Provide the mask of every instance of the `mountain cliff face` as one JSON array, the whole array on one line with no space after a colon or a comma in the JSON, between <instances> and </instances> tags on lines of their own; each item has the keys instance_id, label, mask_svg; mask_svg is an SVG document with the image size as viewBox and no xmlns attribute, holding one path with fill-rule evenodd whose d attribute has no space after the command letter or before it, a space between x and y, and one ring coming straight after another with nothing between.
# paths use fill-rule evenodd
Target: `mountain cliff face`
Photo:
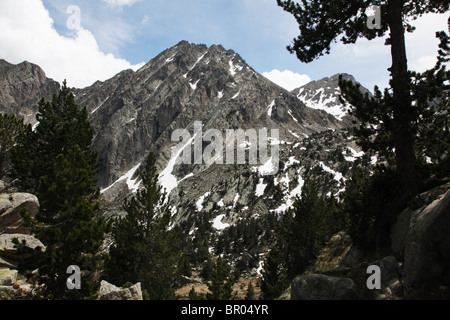
<instances>
[{"instance_id":1,"label":"mountain cliff face","mask_svg":"<svg viewBox=\"0 0 450 320\"><path fill-rule=\"evenodd\" d=\"M99 152L100 162L100 172L99 183L104 188L109 186L141 162L150 151L158 153L161 170L165 167L171 156L171 147L176 144L170 140L173 130L187 128L192 134L194 121L202 122L205 131L211 128L218 129L277 128L289 135L287 128L299 135L322 131L328 128L336 129L345 126L327 113L309 109L294 96L257 73L234 51L225 49L221 46L194 45L184 41L160 54L139 70L135 72L128 70L105 82L97 82L92 86L75 92L78 104L88 106L96 135L93 147Z\"/></svg>"},{"instance_id":2,"label":"mountain cliff face","mask_svg":"<svg viewBox=\"0 0 450 320\"><path fill-rule=\"evenodd\" d=\"M0 58L0 111L5 113L14 114L24 119L28 123L34 124L36 122L35 115L37 112L37 104L41 98L50 99L58 91L60 87L59 83L51 79L47 78L43 70L38 66L25 61L16 65L11 64Z\"/></svg>"}]
</instances>

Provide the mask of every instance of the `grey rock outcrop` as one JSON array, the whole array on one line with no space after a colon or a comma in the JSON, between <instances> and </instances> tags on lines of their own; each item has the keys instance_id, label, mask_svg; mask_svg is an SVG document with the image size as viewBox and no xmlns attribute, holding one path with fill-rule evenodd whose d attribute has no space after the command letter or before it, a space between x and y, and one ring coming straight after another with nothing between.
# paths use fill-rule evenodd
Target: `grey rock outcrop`
<instances>
[{"instance_id":1,"label":"grey rock outcrop","mask_svg":"<svg viewBox=\"0 0 450 320\"><path fill-rule=\"evenodd\" d=\"M24 247L30 251L38 250L45 251L46 249L45 245L42 242L31 235L17 234L0 234L0 256L9 258L14 259L23 259L26 254L28 253L24 252L18 252L17 250L18 248L15 242L15 239L20 243L24 245Z\"/></svg>"},{"instance_id":2,"label":"grey rock outcrop","mask_svg":"<svg viewBox=\"0 0 450 320\"><path fill-rule=\"evenodd\" d=\"M435 200L421 208L415 210L407 209L398 217L396 226L394 226L392 235L393 251L404 259L403 274L403 281L405 286L410 287L436 284L450 267L450 238L448 232L450 229L450 184L447 184L439 196Z\"/></svg>"},{"instance_id":3,"label":"grey rock outcrop","mask_svg":"<svg viewBox=\"0 0 450 320\"><path fill-rule=\"evenodd\" d=\"M39 202L36 196L28 193L4 193L0 195L0 233L14 233L29 234L30 230L22 224L23 218L21 213L25 210L32 218L39 210Z\"/></svg>"},{"instance_id":4,"label":"grey rock outcrop","mask_svg":"<svg viewBox=\"0 0 450 320\"><path fill-rule=\"evenodd\" d=\"M291 284L291 300L354 300L358 299L358 294L354 281L348 278L341 278L318 274L314 274L310 275L306 275L295 278Z\"/></svg>"},{"instance_id":5,"label":"grey rock outcrop","mask_svg":"<svg viewBox=\"0 0 450 320\"><path fill-rule=\"evenodd\" d=\"M142 292L140 283L136 283L136 284L128 288L122 288L115 286L104 280L101 283L99 293L100 295L99 300L143 300Z\"/></svg>"}]
</instances>

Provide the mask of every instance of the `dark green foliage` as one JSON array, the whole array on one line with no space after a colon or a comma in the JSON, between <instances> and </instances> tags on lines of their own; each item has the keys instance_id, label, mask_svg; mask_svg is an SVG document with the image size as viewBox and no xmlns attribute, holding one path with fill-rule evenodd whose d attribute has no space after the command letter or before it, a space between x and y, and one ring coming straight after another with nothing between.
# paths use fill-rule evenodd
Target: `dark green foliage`
<instances>
[{"instance_id":1,"label":"dark green foliage","mask_svg":"<svg viewBox=\"0 0 450 320\"><path fill-rule=\"evenodd\" d=\"M206 299L204 294L200 294L196 293L195 289L193 286L189 293L189 300L204 300Z\"/></svg>"},{"instance_id":2,"label":"dark green foliage","mask_svg":"<svg viewBox=\"0 0 450 320\"><path fill-rule=\"evenodd\" d=\"M58 95L54 95L52 101L41 100L38 105L39 109L36 118L39 123L34 132L28 131L26 135L22 137L13 151L13 160L15 172L15 176L19 178L22 188L30 192L35 192L38 188L42 177L46 176L52 179L55 175L51 165L58 155L65 154L77 145L93 163L97 161L97 155L90 149L93 137L93 130L88 119L88 113L86 108L79 108L71 91L64 82L62 87Z\"/></svg>"},{"instance_id":3,"label":"dark green foliage","mask_svg":"<svg viewBox=\"0 0 450 320\"><path fill-rule=\"evenodd\" d=\"M208 258L203 264L201 273L201 277L207 281L211 280L213 273L214 268L214 264L212 260Z\"/></svg>"},{"instance_id":4,"label":"dark green foliage","mask_svg":"<svg viewBox=\"0 0 450 320\"><path fill-rule=\"evenodd\" d=\"M450 147L449 116L449 86L450 72L446 70L445 62L448 58L448 35L444 32L438 32L437 36L441 41L438 62L435 67L422 73L410 72L411 84L411 97L414 107L411 111L408 126L415 138L413 144L415 156L418 160L415 165L424 179L434 174L445 176L449 174L449 158L448 151ZM387 89L382 93L376 86L374 96L360 94L359 86L341 79L340 83L344 97L353 107L352 113L359 121L359 127L355 128L355 133L358 138L359 145L366 151L377 152L379 160L388 163L392 168L398 165L394 152L396 145L395 138L399 129L403 131L404 127L399 128L394 116L394 101L391 92Z\"/></svg>"},{"instance_id":5,"label":"dark green foliage","mask_svg":"<svg viewBox=\"0 0 450 320\"><path fill-rule=\"evenodd\" d=\"M299 25L300 36L294 40L293 45L287 48L291 53L295 52L299 60L303 62L310 62L325 53L328 54L332 44L338 36L344 33L345 35L342 39L342 43L355 43L359 37L365 37L371 39L383 35L387 29L386 23L380 30L371 30L366 27L367 15L366 11L373 2L369 1L354 0L348 1L302 1L299 3L292 1L285 1L277 0L278 5L294 16Z\"/></svg>"},{"instance_id":6,"label":"dark green foliage","mask_svg":"<svg viewBox=\"0 0 450 320\"><path fill-rule=\"evenodd\" d=\"M248 286L245 298L245 300L255 300L255 294L253 286L251 282L250 282Z\"/></svg>"},{"instance_id":7,"label":"dark green foliage","mask_svg":"<svg viewBox=\"0 0 450 320\"><path fill-rule=\"evenodd\" d=\"M423 176L428 177L434 175L438 177L450 177L450 101L449 97L450 93L450 72L446 68L446 64L450 59L449 35L444 32L437 32L436 37L440 39L438 61L435 67L422 73L412 73L412 97L418 111L417 138L415 148ZM449 20L449 32L450 30L450 18Z\"/></svg>"},{"instance_id":8,"label":"dark green foliage","mask_svg":"<svg viewBox=\"0 0 450 320\"><path fill-rule=\"evenodd\" d=\"M395 119L394 102L392 94L387 90L383 93L375 88L375 97L363 96L359 91L358 86L342 80L341 85L345 99L353 105L353 115L360 120L360 125L355 130L359 145L366 151L375 152L378 156L378 162L384 162L386 166L379 166L372 177L360 170L355 172L355 174L347 184L344 196L344 209L347 219L347 230L356 245L364 247L383 247L389 244L389 230L397 215L408 203L413 196L404 192L405 179L402 178L398 156L394 152L398 145L396 141L399 130L403 130ZM414 103L414 108L411 113L408 122L408 126L414 137L413 146L414 156L417 160L414 165L421 178L415 178L422 187L422 180L426 181L432 179L448 177L450 173L450 158L448 153L450 148L449 86L444 83L449 80L450 74L442 63L445 55L444 51L448 52L448 38L445 33L438 33L441 38L441 46L442 50L439 61L435 67L423 73L410 73L412 81L411 86L411 98ZM426 184L419 191L426 190Z\"/></svg>"},{"instance_id":9,"label":"dark green foliage","mask_svg":"<svg viewBox=\"0 0 450 320\"><path fill-rule=\"evenodd\" d=\"M399 209L394 201L400 187L399 179L395 172L381 165L375 168L375 172L371 175L366 171L360 168L356 169L353 173L352 177L347 181L345 194L344 192L342 196L342 210L345 216L345 230L352 239L355 245L364 249L368 249L379 248L388 244L389 225L391 225Z\"/></svg>"},{"instance_id":10,"label":"dark green foliage","mask_svg":"<svg viewBox=\"0 0 450 320\"><path fill-rule=\"evenodd\" d=\"M301 274L314 259L324 243L333 233L337 231L342 224L336 201L323 195L321 191L320 183L317 177L312 173L305 180L302 191L301 197L297 197L292 208L283 214L276 225L274 242L271 250L266 257L262 273L263 276L261 282L262 299L273 299L279 297L289 284L289 280L293 279L296 275Z\"/></svg>"},{"instance_id":11,"label":"dark green foliage","mask_svg":"<svg viewBox=\"0 0 450 320\"><path fill-rule=\"evenodd\" d=\"M30 126L25 125L21 119L17 119L14 115L0 114L0 179L3 179L5 177L11 177L12 164L11 163L11 151L13 147L19 140L20 136L24 135L27 130L30 130Z\"/></svg>"},{"instance_id":12,"label":"dark green foliage","mask_svg":"<svg viewBox=\"0 0 450 320\"><path fill-rule=\"evenodd\" d=\"M273 249L268 253L264 262L260 287L261 287L261 300L272 300L279 297L289 284L286 271L284 267L284 261L281 254L277 249Z\"/></svg>"},{"instance_id":13,"label":"dark green foliage","mask_svg":"<svg viewBox=\"0 0 450 320\"><path fill-rule=\"evenodd\" d=\"M277 0L277 4L285 10L293 15L299 26L300 35L293 41L293 45L289 46L288 49L291 53L296 53L299 60L303 62L310 62L319 57L330 52L332 43L334 43L340 35L344 35L341 40L345 44L354 43L360 38L373 39L377 37L384 36L389 30L390 13L387 1L342 0L336 1L325 1L321 0L305 1ZM403 13L405 17L414 18L420 15L431 12L436 12L445 13L448 9L448 1L444 0L427 1L423 0L410 0L403 3L404 8ZM372 5L379 5L381 8L381 29L371 29L367 28L368 12ZM410 24L405 21L406 29L411 32L414 28Z\"/></svg>"},{"instance_id":14,"label":"dark green foliage","mask_svg":"<svg viewBox=\"0 0 450 320\"><path fill-rule=\"evenodd\" d=\"M323 244L333 233L338 231L343 224L341 213L335 200L324 196L321 192L320 180L315 176L313 171L305 180L302 190L301 197L297 197L292 208L282 215L275 228L275 238L271 250L266 257L262 273L261 288L261 299L270 300L279 297L289 284L289 280L302 273L315 258Z\"/></svg>"},{"instance_id":15,"label":"dark green foliage","mask_svg":"<svg viewBox=\"0 0 450 320\"><path fill-rule=\"evenodd\" d=\"M315 259L316 255L322 244L330 233L331 211L328 205L326 198L320 194L320 185L314 176L305 179L301 197L296 199L292 209L288 210L282 218L280 234L281 240L278 246L283 247L285 256L285 262L288 275L290 279L304 271L311 261Z\"/></svg>"},{"instance_id":16,"label":"dark green foliage","mask_svg":"<svg viewBox=\"0 0 450 320\"><path fill-rule=\"evenodd\" d=\"M47 249L40 257L40 279L45 285L45 297L57 299L72 299L89 298L95 291L98 283L94 281L101 256L97 255L104 238L104 233L108 231L108 225L103 218L97 217L99 192L96 186L97 160L96 155L90 148L93 135L87 117L86 109L79 109L65 82L59 94L54 96L52 102L40 101L37 119L41 122L36 131L27 130L20 138L13 152L15 170L21 170L19 178L23 186L35 191L40 203L40 209L33 227L37 237L46 245ZM81 290L68 290L66 284L67 275L66 270L71 265L77 265L82 271ZM20 158L25 155L29 158Z\"/></svg>"},{"instance_id":17,"label":"dark green foliage","mask_svg":"<svg viewBox=\"0 0 450 320\"><path fill-rule=\"evenodd\" d=\"M209 290L211 293L207 295L207 300L230 300L235 299L236 295L233 291L234 278L230 274L229 269L225 260L220 257L218 257L215 264L212 275L211 280L207 285Z\"/></svg>"},{"instance_id":18,"label":"dark green foliage","mask_svg":"<svg viewBox=\"0 0 450 320\"><path fill-rule=\"evenodd\" d=\"M99 193L95 186L94 171L93 164L89 163L80 148L76 146L73 150L69 149L66 155L60 154L55 161L54 169L55 175L51 180L46 175L42 179L39 189L40 210L36 218L39 223L36 227L37 236L47 247L44 256L44 261L39 270L49 296L57 299L64 298L86 298L95 293L96 288L92 283L92 279L99 267L99 262L102 257L98 252L103 242L105 233L109 231L108 226L103 217L96 217L99 204L98 199ZM82 277L81 290L67 290L66 283L66 268L71 265L77 265L82 270L87 270L89 276Z\"/></svg>"},{"instance_id":19,"label":"dark green foliage","mask_svg":"<svg viewBox=\"0 0 450 320\"><path fill-rule=\"evenodd\" d=\"M174 280L176 276L177 264L180 260L178 244L178 230L169 230L170 220L170 211L169 206L165 201L165 194L158 183L154 155L149 154L144 170L141 175L142 181L142 187L135 196L124 202L124 209L127 215L115 222L112 234L113 244L110 249L110 257L106 265L106 271L108 279L119 286L128 281L135 283L141 282L143 289L148 293L148 298L154 300L171 299L175 298L174 291Z\"/></svg>"}]
</instances>

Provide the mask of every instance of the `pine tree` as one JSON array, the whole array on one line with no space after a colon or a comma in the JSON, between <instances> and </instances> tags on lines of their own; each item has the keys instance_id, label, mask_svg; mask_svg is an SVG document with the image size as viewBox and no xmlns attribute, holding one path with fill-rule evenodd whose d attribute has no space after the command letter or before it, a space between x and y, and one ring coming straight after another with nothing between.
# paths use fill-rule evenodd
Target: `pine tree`
<instances>
[{"instance_id":1,"label":"pine tree","mask_svg":"<svg viewBox=\"0 0 450 320\"><path fill-rule=\"evenodd\" d=\"M20 138L13 152L15 169L20 171L21 182L35 191L40 203L40 210L36 216L33 229L37 237L48 247L41 257L39 272L41 281L45 284L45 293L48 298L62 299L89 298L95 291L98 284L93 279L98 271L100 255L98 253L104 238L104 233L108 231L108 225L103 217L97 217L99 192L96 186L97 156L91 149L93 133L88 120L86 108L80 109L75 102L73 95L65 82L59 94L54 96L51 102L41 100L37 117L40 123L35 131L28 130ZM76 265L83 271L81 290L68 290L66 283L67 278L66 269L72 265ZM27 154L29 158L20 158Z\"/></svg>"},{"instance_id":2,"label":"pine tree","mask_svg":"<svg viewBox=\"0 0 450 320\"><path fill-rule=\"evenodd\" d=\"M46 176L50 178L54 177L55 173L52 169L52 164L58 155L67 153L69 149L78 146L86 155L92 163L97 161L97 154L91 150L91 146L93 138L93 130L90 124L86 107L81 108L76 104L74 95L68 87L66 82L64 81L59 93L54 95L51 101L41 100L38 105L38 112L36 116L38 123L34 131L29 130L26 134L21 137L13 151L13 155L14 173L19 179L23 189L33 193L37 191L42 177Z\"/></svg>"},{"instance_id":3,"label":"pine tree","mask_svg":"<svg viewBox=\"0 0 450 320\"><path fill-rule=\"evenodd\" d=\"M177 264L180 260L179 253L179 248L177 248L178 234L176 230L169 230L171 215L169 205L165 201L165 194L158 183L158 175L156 174L155 159L154 154L149 154L144 169L140 176L142 180L142 188L130 199L125 201L123 207L127 215L115 222L112 233L113 244L110 249L109 259L106 265L106 272L109 280L118 285L122 285L126 282L141 282L143 288L147 293L149 299L164 300L175 298L174 291L174 281L176 274Z\"/></svg>"},{"instance_id":4,"label":"pine tree","mask_svg":"<svg viewBox=\"0 0 450 320\"><path fill-rule=\"evenodd\" d=\"M90 298L98 288L98 283L94 283L93 279L100 267L100 260L104 257L98 253L104 239L104 234L109 231L109 227L104 218L97 216L99 205L98 198L100 193L95 186L94 171L94 165L90 163L80 148L76 145L73 149L69 149L65 155L60 154L54 162L54 175L51 179L45 175L41 180L38 195L40 202L40 210L36 217L38 223L35 227L37 237L47 246L39 271L41 278L46 286L45 290L48 296L56 299L73 299ZM84 272L81 281L81 290L68 290L66 283L67 276L66 271L70 265L76 265Z\"/></svg>"},{"instance_id":5,"label":"pine tree","mask_svg":"<svg viewBox=\"0 0 450 320\"><path fill-rule=\"evenodd\" d=\"M207 295L207 300L230 300L234 299L236 295L233 291L234 278L230 275L227 266L226 262L220 257L218 257L212 274L211 281L207 284L208 288L211 293Z\"/></svg>"},{"instance_id":6,"label":"pine tree","mask_svg":"<svg viewBox=\"0 0 450 320\"><path fill-rule=\"evenodd\" d=\"M352 239L354 244L360 248L364 249L383 248L389 244L389 233L385 231L390 229L387 227L394 222L383 219L383 216L394 218L395 214L386 215L383 213L395 211L395 198L400 188L399 182L394 171L382 165L378 165L374 170L372 176L362 168L356 168L351 177L346 183L346 190L342 195L342 211L345 217L345 230ZM370 229L377 231L371 237L367 236Z\"/></svg>"},{"instance_id":7,"label":"pine tree","mask_svg":"<svg viewBox=\"0 0 450 320\"><path fill-rule=\"evenodd\" d=\"M22 120L15 117L14 115L0 114L0 179L7 177L12 177L12 172L11 153L14 146L20 139L21 136L25 133L27 129L31 130L30 126L25 125Z\"/></svg>"},{"instance_id":8,"label":"pine tree","mask_svg":"<svg viewBox=\"0 0 450 320\"><path fill-rule=\"evenodd\" d=\"M330 220L330 212L325 197L319 194L320 187L317 179L313 176L306 178L302 190L301 196L296 199L292 208L286 214L285 228L286 232L283 236L286 249L286 266L288 273L288 277L291 278L303 271L316 256L318 250L326 237Z\"/></svg>"},{"instance_id":9,"label":"pine tree","mask_svg":"<svg viewBox=\"0 0 450 320\"><path fill-rule=\"evenodd\" d=\"M387 42L391 47L392 65L390 69L392 93L386 102L389 106L388 110L384 110L385 114L391 113L390 126L391 138L395 148L395 157L397 169L402 186L403 202L419 191L421 180L416 168L416 157L414 151L414 124L417 114L413 106L410 92L411 88L411 75L408 70L405 42L405 32L415 30L408 22L408 19L415 19L424 14L432 12L445 13L448 9L448 0L442 0L427 1L423 0L405 0L363 1L359 0L329 1L316 0L296 2L289 0L285 1L277 0L278 5L293 15L299 25L300 35L288 49L291 53L296 53L299 60L308 63L321 56L330 52L332 43L343 34L341 41L345 44L354 43L360 38L372 39L383 36L389 32L389 38ZM374 4L379 5L381 12L381 25L377 28L367 28L370 8ZM367 117L371 117L372 108L367 113ZM347 91L345 85L340 89ZM350 104L359 101L355 100Z\"/></svg>"},{"instance_id":10,"label":"pine tree","mask_svg":"<svg viewBox=\"0 0 450 320\"><path fill-rule=\"evenodd\" d=\"M281 258L281 254L277 250L273 249L268 254L265 260L262 272L261 285L261 299L266 300L272 300L279 297L288 286L289 284L286 272L284 268L284 262Z\"/></svg>"},{"instance_id":11,"label":"pine tree","mask_svg":"<svg viewBox=\"0 0 450 320\"><path fill-rule=\"evenodd\" d=\"M255 293L252 283L250 282L248 286L245 298L245 300L255 300Z\"/></svg>"},{"instance_id":12,"label":"pine tree","mask_svg":"<svg viewBox=\"0 0 450 320\"><path fill-rule=\"evenodd\" d=\"M402 130L395 119L394 104L394 97L387 88L383 93L376 87L374 96L362 95L359 90L359 86L346 81L340 80L344 98L354 106L352 113L360 122L359 127L354 129L363 150L377 153L379 161L387 164L386 168L379 167L371 179L367 179L366 191L361 190L365 195L366 206L370 200L378 197L379 204L369 205L370 216L376 217L377 234L376 246L389 246L388 234L397 214L407 205L413 194L405 192L405 180L402 175L398 161L393 150L397 151L396 132ZM450 90L448 83L450 79L450 72L446 70L445 63L449 54L449 36L444 32L439 32L435 35L441 40L438 61L435 67L422 73L408 72L411 80L410 89L410 96L414 107L411 111L412 119L409 127L414 137L412 145L416 161L414 165L415 169L421 176L421 187L418 191L422 192L442 182L441 178L448 178L450 171L450 157L449 153L450 141L450 110L448 97ZM349 221L355 221L356 217L361 216L356 207L352 209L348 204L353 195L348 194L346 208L347 212L353 212L356 216ZM354 182L350 189L356 186ZM361 236L360 230L357 237ZM357 239L358 243L363 239Z\"/></svg>"},{"instance_id":13,"label":"pine tree","mask_svg":"<svg viewBox=\"0 0 450 320\"><path fill-rule=\"evenodd\" d=\"M436 33L436 37L440 40L438 55L438 61L434 67L422 73L412 72L412 97L419 114L417 129L416 153L421 165L424 177L434 178L450 176L450 101L449 97L450 93L450 71L445 68L450 60L450 17L448 23L449 34L442 31Z\"/></svg>"}]
</instances>

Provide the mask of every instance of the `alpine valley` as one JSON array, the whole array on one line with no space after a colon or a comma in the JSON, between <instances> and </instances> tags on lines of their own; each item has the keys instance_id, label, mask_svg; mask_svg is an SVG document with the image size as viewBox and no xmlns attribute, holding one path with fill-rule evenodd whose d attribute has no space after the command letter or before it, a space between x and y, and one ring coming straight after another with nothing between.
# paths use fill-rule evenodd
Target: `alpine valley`
<instances>
[{"instance_id":1,"label":"alpine valley","mask_svg":"<svg viewBox=\"0 0 450 320\"><path fill-rule=\"evenodd\" d=\"M377 156L360 151L353 135L352 127L355 123L346 106L340 102L339 75L311 82L290 92L272 82L257 72L237 53L217 45L209 46L183 41L157 55L137 71L125 70L105 82L98 81L88 87L71 89L78 105L87 108L94 133L93 148L98 153L99 169L97 178L102 198L102 213L109 218L125 215L122 209L123 200L136 192L141 185L140 174L149 152L155 154L160 184L166 190L172 214L172 224L182 226L185 234L193 240L200 239L192 250L202 255L197 264L193 263L194 275L185 279L188 287L197 286L199 293L206 288L200 274L203 260L219 256L227 258L241 284L237 291L246 289L249 282L258 287L265 256L269 250L273 235L270 217L283 215L300 195L307 175L313 170L320 179L322 194L339 198L352 171L359 166L369 168L377 162ZM212 128L224 133L229 129L256 130L266 128L269 132L266 145L279 148L279 163L216 164L215 159L199 164L176 164L179 153L173 152L179 141L173 141L172 134L178 129L186 129L193 136L195 122L201 122L203 133ZM37 103L42 96L48 99L59 90L60 84L46 77L40 66L27 62L14 65L0 59L0 112L14 114L35 126L40 125L36 121ZM271 129L280 130L276 139L270 135ZM273 166L279 168L274 174L266 174ZM343 79L356 81L351 75L343 74ZM253 142L245 141L245 148L250 149ZM186 143L186 148L195 143L193 138ZM202 140L202 151L210 144ZM343 237L336 236L333 240L345 242Z\"/></svg>"},{"instance_id":2,"label":"alpine valley","mask_svg":"<svg viewBox=\"0 0 450 320\"><path fill-rule=\"evenodd\" d=\"M312 169L319 170L324 183L324 192L338 196L348 173L360 162L370 163L373 159L359 151L351 133L352 119L347 113L346 106L339 102L338 75L313 82L290 92L273 83L250 67L238 53L218 45L209 46L182 41L158 55L137 71L126 70L103 82L99 81L83 89L71 89L79 106L87 107L95 135L92 148L98 153L99 166L98 183L104 200L103 213L109 217L121 216L123 199L133 194L140 186L139 172L142 164L150 152L157 155L160 183L167 192L172 209L174 223L184 225L191 237L195 238L198 232L208 232L208 251L213 254L221 235L228 229L241 223L254 226L257 231L254 239L243 246L243 251L230 257L233 262L244 260L244 270L250 277L259 277L266 248L265 240L270 238L263 222L268 213L281 214L291 207L296 197L300 196L305 174ZM203 123L203 133L210 129L217 129L225 133L227 129L268 129L268 145L277 145L279 149L279 171L275 174L268 175L263 172L276 164L271 163L219 165L213 162L198 164L175 164L176 157L171 150L179 143L170 138L176 129L186 129L193 134L195 121ZM59 83L47 78L39 66L26 62L14 65L2 60L0 64L0 111L7 113L14 113L36 127L37 102L43 97L48 99L59 90ZM270 129L279 129L279 139L271 139ZM354 80L352 76L344 74L344 78ZM203 149L209 144L203 141Z\"/></svg>"}]
</instances>

